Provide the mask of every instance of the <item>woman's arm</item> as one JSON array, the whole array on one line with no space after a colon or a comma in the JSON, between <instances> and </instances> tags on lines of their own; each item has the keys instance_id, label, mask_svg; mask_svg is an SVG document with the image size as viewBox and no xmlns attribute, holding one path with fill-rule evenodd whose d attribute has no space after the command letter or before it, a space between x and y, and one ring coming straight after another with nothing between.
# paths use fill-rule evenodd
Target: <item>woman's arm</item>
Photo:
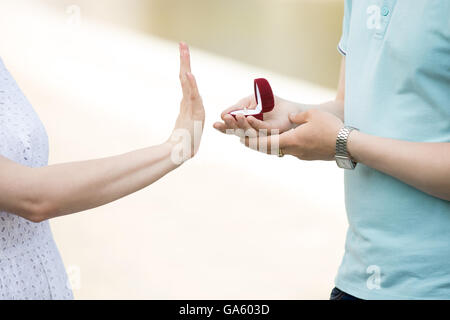
<instances>
[{"instance_id":1,"label":"woman's arm","mask_svg":"<svg viewBox=\"0 0 450 320\"><path fill-rule=\"evenodd\" d=\"M201 98L198 91L195 79L191 73L189 50L185 44L180 44L181 61L180 76L183 92L183 98L180 112L173 135L166 143L148 148L109 158L50 166L39 168L27 168L0 156L0 210L13 213L31 221L36 222L93 208L109 203L139 190L153 183L180 165L176 158L173 151L177 147L175 138L180 136L179 131L192 137L201 134L202 127L195 124L203 124L205 115ZM198 140L189 153L188 158L194 155L198 146Z\"/></svg>"},{"instance_id":2,"label":"woman's arm","mask_svg":"<svg viewBox=\"0 0 450 320\"><path fill-rule=\"evenodd\" d=\"M350 154L356 161L394 177L424 192L444 200L450 201L450 143L424 143L410 142L377 137L362 133L354 130L350 135L348 142L348 149Z\"/></svg>"},{"instance_id":3,"label":"woman's arm","mask_svg":"<svg viewBox=\"0 0 450 320\"><path fill-rule=\"evenodd\" d=\"M106 204L146 187L177 167L171 159L172 146L168 143L118 156L102 159L57 165L34 169L22 166L1 157L0 162L0 199L1 209L16 214L34 222L38 222L52 218L82 211Z\"/></svg>"}]
</instances>

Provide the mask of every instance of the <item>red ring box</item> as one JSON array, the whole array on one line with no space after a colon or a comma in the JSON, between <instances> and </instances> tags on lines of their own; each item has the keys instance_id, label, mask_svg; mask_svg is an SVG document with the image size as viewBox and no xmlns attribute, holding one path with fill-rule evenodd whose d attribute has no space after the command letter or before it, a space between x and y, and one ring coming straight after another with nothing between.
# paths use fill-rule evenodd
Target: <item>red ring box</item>
<instances>
[{"instance_id":1,"label":"red ring box","mask_svg":"<svg viewBox=\"0 0 450 320\"><path fill-rule=\"evenodd\" d=\"M262 78L254 79L254 88L257 105L255 109L243 109L230 112L231 115L236 118L236 115L241 114L245 116L245 117L252 116L262 121L264 120L264 113L271 112L274 108L275 103L274 98L273 92L269 83L266 79Z\"/></svg>"}]
</instances>

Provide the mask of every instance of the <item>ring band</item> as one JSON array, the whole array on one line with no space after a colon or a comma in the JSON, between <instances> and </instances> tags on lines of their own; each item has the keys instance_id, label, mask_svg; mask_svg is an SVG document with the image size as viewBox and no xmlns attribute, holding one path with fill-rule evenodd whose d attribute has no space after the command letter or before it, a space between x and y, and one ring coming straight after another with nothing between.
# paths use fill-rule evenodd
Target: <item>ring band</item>
<instances>
[{"instance_id":1,"label":"ring band","mask_svg":"<svg viewBox=\"0 0 450 320\"><path fill-rule=\"evenodd\" d=\"M281 157L279 158L284 157L284 152L283 154L282 148L279 148L278 155L278 157Z\"/></svg>"}]
</instances>

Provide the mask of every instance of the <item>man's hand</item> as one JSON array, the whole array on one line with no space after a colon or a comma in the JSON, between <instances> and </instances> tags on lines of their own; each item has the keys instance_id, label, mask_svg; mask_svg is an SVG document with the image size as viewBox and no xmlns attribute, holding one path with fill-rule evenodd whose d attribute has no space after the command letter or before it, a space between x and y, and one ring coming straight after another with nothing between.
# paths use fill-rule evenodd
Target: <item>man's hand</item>
<instances>
[{"instance_id":1,"label":"man's hand","mask_svg":"<svg viewBox=\"0 0 450 320\"><path fill-rule=\"evenodd\" d=\"M237 130L233 133L240 136L245 131L248 135L259 136L259 130L267 130L267 134L270 135L272 130L279 130L279 134L285 132L296 126L289 120L289 114L303 111L301 105L276 97L275 98L275 106L273 111L264 114L264 121L261 121L251 116L247 117L237 114L236 119L228 113L245 108L250 109L255 109L257 104L254 95L252 95L241 100L233 106L225 110L221 115L223 122L217 122L214 124L214 128L224 133L228 130Z\"/></svg>"},{"instance_id":2,"label":"man's hand","mask_svg":"<svg viewBox=\"0 0 450 320\"><path fill-rule=\"evenodd\" d=\"M278 145L284 154L292 155L302 160L333 160L335 156L335 151L336 139L339 131L343 126L343 121L331 113L313 109L304 112L288 115L292 125L297 127L280 135L274 135L266 137L245 137L245 146L255 148L256 145L258 150L270 153L274 145Z\"/></svg>"}]
</instances>

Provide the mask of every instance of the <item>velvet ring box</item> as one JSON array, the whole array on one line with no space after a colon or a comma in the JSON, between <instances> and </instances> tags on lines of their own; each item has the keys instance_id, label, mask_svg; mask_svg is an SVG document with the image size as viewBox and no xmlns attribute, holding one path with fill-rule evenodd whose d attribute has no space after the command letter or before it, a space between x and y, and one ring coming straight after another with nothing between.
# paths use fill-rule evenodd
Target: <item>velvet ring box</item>
<instances>
[{"instance_id":1,"label":"velvet ring box","mask_svg":"<svg viewBox=\"0 0 450 320\"><path fill-rule=\"evenodd\" d=\"M271 112L274 108L275 103L274 100L274 96L270 85L268 81L264 78L254 79L254 89L257 105L255 109L243 109L230 112L230 114L236 118L236 115L241 114L245 116L245 117L252 116L260 120L264 120L264 113Z\"/></svg>"}]
</instances>

